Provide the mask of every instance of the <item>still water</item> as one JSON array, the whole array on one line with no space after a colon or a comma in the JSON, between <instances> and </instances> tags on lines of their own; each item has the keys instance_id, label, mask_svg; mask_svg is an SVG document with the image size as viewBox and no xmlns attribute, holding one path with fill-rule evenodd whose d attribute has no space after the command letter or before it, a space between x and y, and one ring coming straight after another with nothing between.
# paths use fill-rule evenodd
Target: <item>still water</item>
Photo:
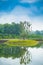
<instances>
[{"instance_id":1,"label":"still water","mask_svg":"<svg viewBox=\"0 0 43 65\"><path fill-rule=\"evenodd\" d=\"M31 48L32 47L15 47L3 46L5 47L0 47L0 65L43 65L43 48L41 47L37 47L39 48L35 47Z\"/></svg>"}]
</instances>

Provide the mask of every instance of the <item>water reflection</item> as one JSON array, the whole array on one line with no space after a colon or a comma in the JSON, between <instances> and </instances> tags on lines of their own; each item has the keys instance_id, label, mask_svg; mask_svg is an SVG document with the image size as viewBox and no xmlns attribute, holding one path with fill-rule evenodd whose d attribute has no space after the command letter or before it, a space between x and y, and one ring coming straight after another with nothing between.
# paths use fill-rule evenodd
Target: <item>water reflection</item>
<instances>
[{"instance_id":1,"label":"water reflection","mask_svg":"<svg viewBox=\"0 0 43 65\"><path fill-rule=\"evenodd\" d=\"M25 54L20 58L20 64L25 64L25 65L29 64L32 58L30 52L27 50Z\"/></svg>"},{"instance_id":2,"label":"water reflection","mask_svg":"<svg viewBox=\"0 0 43 65\"><path fill-rule=\"evenodd\" d=\"M0 65L43 65L43 44L40 43L40 44L35 47L17 47L11 46L13 47L5 45L1 44L0 47ZM32 54L32 55L31 56L31 54ZM31 63L31 61L32 61L32 62Z\"/></svg>"},{"instance_id":3,"label":"water reflection","mask_svg":"<svg viewBox=\"0 0 43 65\"><path fill-rule=\"evenodd\" d=\"M10 47L5 45L4 47L3 44L0 48L0 59L1 57L8 58L12 57L12 59L19 58L20 60L20 65L22 64L26 65L29 64L30 60L31 62L31 54L26 47L13 47L15 46Z\"/></svg>"}]
</instances>

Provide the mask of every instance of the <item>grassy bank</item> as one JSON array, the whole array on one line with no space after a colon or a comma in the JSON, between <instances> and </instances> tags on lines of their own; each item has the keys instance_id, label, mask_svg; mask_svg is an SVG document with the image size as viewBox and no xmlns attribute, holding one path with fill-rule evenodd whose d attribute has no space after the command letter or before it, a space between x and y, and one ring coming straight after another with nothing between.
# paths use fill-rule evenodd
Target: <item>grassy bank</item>
<instances>
[{"instance_id":1,"label":"grassy bank","mask_svg":"<svg viewBox=\"0 0 43 65\"><path fill-rule=\"evenodd\" d=\"M38 44L38 41L32 40L27 40L15 39L11 39L7 41L3 44L6 44L10 46L34 46Z\"/></svg>"}]
</instances>

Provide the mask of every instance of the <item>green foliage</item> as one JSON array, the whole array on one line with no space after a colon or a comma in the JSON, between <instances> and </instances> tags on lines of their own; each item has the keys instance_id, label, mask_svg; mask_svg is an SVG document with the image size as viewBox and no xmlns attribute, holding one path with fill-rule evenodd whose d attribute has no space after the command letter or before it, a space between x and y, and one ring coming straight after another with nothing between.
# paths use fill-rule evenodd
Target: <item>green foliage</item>
<instances>
[{"instance_id":1,"label":"green foliage","mask_svg":"<svg viewBox=\"0 0 43 65\"><path fill-rule=\"evenodd\" d=\"M0 39L11 39L15 38L24 39L43 39L43 29L42 31L38 31L38 30L34 32L33 30L33 33L29 31L28 27L29 29L31 25L31 24L25 21L24 22L16 23L12 22L11 24L5 23L7 24L0 24Z\"/></svg>"},{"instance_id":2,"label":"green foliage","mask_svg":"<svg viewBox=\"0 0 43 65\"><path fill-rule=\"evenodd\" d=\"M14 60L14 58L18 58L25 54L26 50L26 48L19 47L15 46L17 47L11 46L13 47L5 45L4 46L0 44L0 57L6 57L4 58L12 57Z\"/></svg>"},{"instance_id":3,"label":"green foliage","mask_svg":"<svg viewBox=\"0 0 43 65\"><path fill-rule=\"evenodd\" d=\"M1 45L0 46L1 46L0 49L0 57L11 58L9 57L13 58L11 59L20 58L20 65L22 64L26 65L29 64L32 58L31 59L31 55L30 51L27 50L27 47L19 47L15 46L17 47L11 46L3 45L5 46Z\"/></svg>"},{"instance_id":4,"label":"green foliage","mask_svg":"<svg viewBox=\"0 0 43 65\"><path fill-rule=\"evenodd\" d=\"M6 38L4 39L9 38L17 38L15 37L19 38L20 34L24 31L24 28L23 23L15 23L13 22L10 24L7 23L2 25L1 23L0 26L0 38Z\"/></svg>"},{"instance_id":5,"label":"green foliage","mask_svg":"<svg viewBox=\"0 0 43 65\"><path fill-rule=\"evenodd\" d=\"M34 46L38 44L38 41L32 40L26 40L20 39L22 40L18 39L11 39L9 40L3 44L6 44L10 46Z\"/></svg>"}]
</instances>

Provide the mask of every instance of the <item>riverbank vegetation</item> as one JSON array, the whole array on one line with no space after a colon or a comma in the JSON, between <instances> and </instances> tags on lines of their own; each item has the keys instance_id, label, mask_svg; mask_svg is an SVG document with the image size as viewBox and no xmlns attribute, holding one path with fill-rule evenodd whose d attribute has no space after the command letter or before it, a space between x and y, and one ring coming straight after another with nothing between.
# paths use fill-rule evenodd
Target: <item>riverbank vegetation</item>
<instances>
[{"instance_id":1,"label":"riverbank vegetation","mask_svg":"<svg viewBox=\"0 0 43 65\"><path fill-rule=\"evenodd\" d=\"M17 39L15 40L11 39L13 40L9 40L3 44L6 44L10 46L34 46L38 44L38 41L32 40L23 40Z\"/></svg>"},{"instance_id":2,"label":"riverbank vegetation","mask_svg":"<svg viewBox=\"0 0 43 65\"><path fill-rule=\"evenodd\" d=\"M41 31L36 30L38 31L32 31L31 26L31 24L30 23L25 21L25 22L16 23L12 22L11 24L5 23L7 24L0 24L0 39L30 39L43 40L43 30Z\"/></svg>"},{"instance_id":3,"label":"riverbank vegetation","mask_svg":"<svg viewBox=\"0 0 43 65\"><path fill-rule=\"evenodd\" d=\"M32 25L28 22L24 21L25 22L16 23L12 22L11 24L5 23L7 24L0 24L0 43L2 43L12 46L33 46L38 44L38 41L43 41L43 31L37 31L39 30L35 31L32 31L31 26Z\"/></svg>"}]
</instances>

